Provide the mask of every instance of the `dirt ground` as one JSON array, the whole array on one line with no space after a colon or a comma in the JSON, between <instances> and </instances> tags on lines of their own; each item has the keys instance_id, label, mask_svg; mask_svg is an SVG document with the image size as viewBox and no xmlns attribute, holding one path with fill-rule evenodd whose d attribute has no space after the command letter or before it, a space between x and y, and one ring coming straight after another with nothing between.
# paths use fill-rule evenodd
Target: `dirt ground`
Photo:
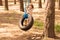
<instances>
[{"instance_id":1,"label":"dirt ground","mask_svg":"<svg viewBox=\"0 0 60 40\"><path fill-rule=\"evenodd\" d=\"M16 13L9 11L10 12L6 11L5 12L1 12L0 15L0 40L39 40L43 39L42 34L43 34L43 30L39 30L39 29L33 27L29 30L27 31L23 31L19 28L18 23L19 25L19 19L20 19L22 14ZM50 40L60 40L60 38L53 39L51 38L46 39L48 38L44 38L44 40L47 39L48 40L52 39ZM35 20L36 20L40 17L39 14L39 12L37 15L36 13L37 17ZM60 34L57 34L58 37ZM33 13L34 19L35 17ZM39 20L41 20L40 18ZM21 13L22 13L22 12L21 11ZM58 13L58 12L57 11L57 13ZM57 18L58 18L58 17L57 16Z\"/></svg>"},{"instance_id":2,"label":"dirt ground","mask_svg":"<svg viewBox=\"0 0 60 40\"><path fill-rule=\"evenodd\" d=\"M18 25L19 21L20 17L21 19L21 14L9 13L0 13L0 40L35 40L36 39L37 40L42 38L40 37L42 33L43 30L39 31L38 29L34 29L33 27L28 31L22 31L19 27Z\"/></svg>"}]
</instances>

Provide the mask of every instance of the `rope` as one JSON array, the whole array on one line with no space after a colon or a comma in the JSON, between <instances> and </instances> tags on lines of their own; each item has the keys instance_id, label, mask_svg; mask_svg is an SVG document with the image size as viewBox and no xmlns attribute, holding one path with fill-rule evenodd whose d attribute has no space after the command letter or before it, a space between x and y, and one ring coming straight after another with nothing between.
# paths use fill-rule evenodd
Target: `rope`
<instances>
[{"instance_id":1,"label":"rope","mask_svg":"<svg viewBox=\"0 0 60 40\"><path fill-rule=\"evenodd\" d=\"M26 0L24 0L24 12L27 13L26 8L27 4L26 6ZM29 7L30 0L27 0L28 4Z\"/></svg>"},{"instance_id":2,"label":"rope","mask_svg":"<svg viewBox=\"0 0 60 40\"><path fill-rule=\"evenodd\" d=\"M24 13L28 12L26 10L26 0L24 2Z\"/></svg>"},{"instance_id":3,"label":"rope","mask_svg":"<svg viewBox=\"0 0 60 40\"><path fill-rule=\"evenodd\" d=\"M28 18L28 14L26 9L26 0L24 0L24 13L23 17L26 18ZM28 2L28 6L29 6L30 0L27 1Z\"/></svg>"}]
</instances>

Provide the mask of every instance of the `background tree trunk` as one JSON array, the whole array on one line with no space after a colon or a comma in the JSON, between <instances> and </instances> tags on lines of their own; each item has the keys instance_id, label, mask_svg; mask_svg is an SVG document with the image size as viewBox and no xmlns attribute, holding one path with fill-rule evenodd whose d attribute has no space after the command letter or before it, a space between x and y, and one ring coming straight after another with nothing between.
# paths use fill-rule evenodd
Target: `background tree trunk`
<instances>
[{"instance_id":1,"label":"background tree trunk","mask_svg":"<svg viewBox=\"0 0 60 40\"><path fill-rule=\"evenodd\" d=\"M14 0L14 4L16 4L16 0Z\"/></svg>"},{"instance_id":2,"label":"background tree trunk","mask_svg":"<svg viewBox=\"0 0 60 40\"><path fill-rule=\"evenodd\" d=\"M42 4L41 0L39 0L39 8L42 8Z\"/></svg>"},{"instance_id":3,"label":"background tree trunk","mask_svg":"<svg viewBox=\"0 0 60 40\"><path fill-rule=\"evenodd\" d=\"M24 4L23 6L23 0L19 0L20 4L20 11L24 11L24 6L23 8Z\"/></svg>"},{"instance_id":4,"label":"background tree trunk","mask_svg":"<svg viewBox=\"0 0 60 40\"><path fill-rule=\"evenodd\" d=\"M2 4L2 0L0 0L0 6L4 5Z\"/></svg>"},{"instance_id":5,"label":"background tree trunk","mask_svg":"<svg viewBox=\"0 0 60 40\"><path fill-rule=\"evenodd\" d=\"M58 5L59 3L58 8L60 11L60 0L58 0Z\"/></svg>"},{"instance_id":6,"label":"background tree trunk","mask_svg":"<svg viewBox=\"0 0 60 40\"><path fill-rule=\"evenodd\" d=\"M8 10L8 0L5 0L5 9Z\"/></svg>"},{"instance_id":7,"label":"background tree trunk","mask_svg":"<svg viewBox=\"0 0 60 40\"><path fill-rule=\"evenodd\" d=\"M55 37L55 33L54 29L55 23L55 0L47 0L48 5L46 9L47 9L46 17L45 24L45 36L53 38Z\"/></svg>"}]
</instances>

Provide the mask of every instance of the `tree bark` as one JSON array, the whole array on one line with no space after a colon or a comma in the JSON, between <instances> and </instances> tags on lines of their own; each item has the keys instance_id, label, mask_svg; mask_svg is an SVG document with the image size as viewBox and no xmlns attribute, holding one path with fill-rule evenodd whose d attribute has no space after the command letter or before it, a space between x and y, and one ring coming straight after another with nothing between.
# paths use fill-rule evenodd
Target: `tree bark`
<instances>
[{"instance_id":1,"label":"tree bark","mask_svg":"<svg viewBox=\"0 0 60 40\"><path fill-rule=\"evenodd\" d=\"M20 4L20 11L24 11L24 6L23 8L24 4L23 6L23 0L19 0Z\"/></svg>"},{"instance_id":2,"label":"tree bark","mask_svg":"<svg viewBox=\"0 0 60 40\"><path fill-rule=\"evenodd\" d=\"M5 0L5 10L9 10L8 7L8 0Z\"/></svg>"},{"instance_id":3,"label":"tree bark","mask_svg":"<svg viewBox=\"0 0 60 40\"><path fill-rule=\"evenodd\" d=\"M2 0L0 0L0 6L4 5L2 4Z\"/></svg>"},{"instance_id":4,"label":"tree bark","mask_svg":"<svg viewBox=\"0 0 60 40\"><path fill-rule=\"evenodd\" d=\"M60 11L60 0L58 0L58 5L59 3L58 8Z\"/></svg>"},{"instance_id":5,"label":"tree bark","mask_svg":"<svg viewBox=\"0 0 60 40\"><path fill-rule=\"evenodd\" d=\"M42 4L41 0L39 0L39 8L42 8Z\"/></svg>"},{"instance_id":6,"label":"tree bark","mask_svg":"<svg viewBox=\"0 0 60 40\"><path fill-rule=\"evenodd\" d=\"M44 33L46 37L54 38L55 36L54 25L55 27L55 0L47 0L47 4L48 4L46 9L47 9L46 15L45 26L45 32Z\"/></svg>"},{"instance_id":7,"label":"tree bark","mask_svg":"<svg viewBox=\"0 0 60 40\"><path fill-rule=\"evenodd\" d=\"M14 4L16 4L16 0L14 0Z\"/></svg>"}]
</instances>

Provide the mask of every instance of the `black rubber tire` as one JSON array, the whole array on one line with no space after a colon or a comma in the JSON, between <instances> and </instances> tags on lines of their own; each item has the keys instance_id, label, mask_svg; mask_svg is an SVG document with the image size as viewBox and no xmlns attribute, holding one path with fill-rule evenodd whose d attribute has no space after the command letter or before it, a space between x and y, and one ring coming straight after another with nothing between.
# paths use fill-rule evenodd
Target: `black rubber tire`
<instances>
[{"instance_id":1,"label":"black rubber tire","mask_svg":"<svg viewBox=\"0 0 60 40\"><path fill-rule=\"evenodd\" d=\"M19 24L19 26L21 30L26 31L30 29L33 25L34 21L33 17L30 15L28 16L29 22L27 26L23 26L23 21L24 23L25 18L20 19Z\"/></svg>"}]
</instances>

